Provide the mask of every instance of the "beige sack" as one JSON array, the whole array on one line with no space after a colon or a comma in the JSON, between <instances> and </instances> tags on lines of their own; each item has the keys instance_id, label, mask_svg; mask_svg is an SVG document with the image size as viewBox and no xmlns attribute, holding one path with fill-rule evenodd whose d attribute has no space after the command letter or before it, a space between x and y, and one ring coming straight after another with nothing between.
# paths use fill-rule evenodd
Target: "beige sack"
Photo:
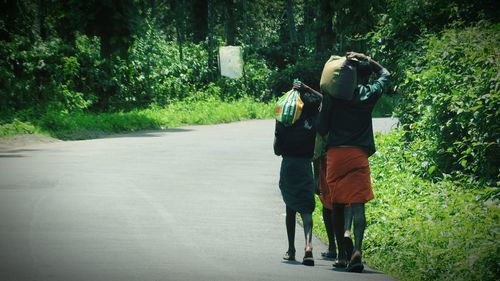
<instances>
[{"instance_id":1,"label":"beige sack","mask_svg":"<svg viewBox=\"0 0 500 281\"><path fill-rule=\"evenodd\" d=\"M325 64L321 75L320 86L321 91L337 98L349 100L351 99L357 84L357 77L356 68L353 62L347 61L346 57L344 57L333 55Z\"/></svg>"}]
</instances>

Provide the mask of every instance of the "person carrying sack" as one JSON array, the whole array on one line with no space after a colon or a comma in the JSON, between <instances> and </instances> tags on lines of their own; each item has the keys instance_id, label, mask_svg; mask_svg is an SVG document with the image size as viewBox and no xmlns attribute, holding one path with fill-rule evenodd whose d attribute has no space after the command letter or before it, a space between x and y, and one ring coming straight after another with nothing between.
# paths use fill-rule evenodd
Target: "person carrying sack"
<instances>
[{"instance_id":1,"label":"person carrying sack","mask_svg":"<svg viewBox=\"0 0 500 281\"><path fill-rule=\"evenodd\" d=\"M314 266L314 262L312 248L312 213L315 207L314 191L315 191L314 181L311 164L311 160L313 156L314 145L316 133L316 119L321 103L322 98L321 94L299 81L295 81L292 88L300 93L300 98L303 103L300 116L296 121L291 124L281 122L277 118L275 127L274 152L277 156L282 156L280 172L279 186L283 200L286 206L286 226L288 242L288 249L283 258L284 260L291 261L295 260L296 249L294 244L295 238L296 215L297 211L301 215L303 222L305 241L303 264L309 266Z\"/></svg>"},{"instance_id":2,"label":"person carrying sack","mask_svg":"<svg viewBox=\"0 0 500 281\"><path fill-rule=\"evenodd\" d=\"M352 52L348 52L346 56L346 62L356 67L357 85L351 97L336 97L324 94L322 108L318 119L317 130L320 135L327 136L327 163L326 180L330 191L332 206L332 214L338 250L338 260L334 263L334 267L347 267L345 271L354 272L362 272L364 267L362 261L362 243L366 225L365 210L365 204L374 198L371 183L370 171L368 159L375 151L375 147L372 123L372 112L375 105L381 96L387 85L390 74L384 67L364 54ZM352 215L354 222L354 249L351 257L348 262L344 242L344 206L351 206ZM374 71L379 77L372 83L368 85L368 78Z\"/></svg>"}]
</instances>

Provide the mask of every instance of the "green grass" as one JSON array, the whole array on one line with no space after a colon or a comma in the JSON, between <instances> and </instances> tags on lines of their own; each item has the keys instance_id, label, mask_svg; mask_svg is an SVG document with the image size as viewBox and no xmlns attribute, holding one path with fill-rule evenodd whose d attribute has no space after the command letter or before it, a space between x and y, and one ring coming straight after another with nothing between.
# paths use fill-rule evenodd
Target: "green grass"
<instances>
[{"instance_id":1,"label":"green grass","mask_svg":"<svg viewBox=\"0 0 500 281\"><path fill-rule=\"evenodd\" d=\"M426 179L416 174L422 164L415 160L415 155L412 151L412 144L404 143L400 132L395 132L388 135L377 135L378 152L370 158L373 186L376 198L367 204L367 228L363 247L365 260L370 266L403 280L496 280L500 274L499 260L500 256L500 216L498 188L494 187L479 188L472 182L448 179ZM316 223L315 231L317 235L327 242L323 223ZM321 222L321 204L317 199L317 209L314 214L314 221Z\"/></svg>"},{"instance_id":2,"label":"green grass","mask_svg":"<svg viewBox=\"0 0 500 281\"><path fill-rule=\"evenodd\" d=\"M16 119L12 122L0 125L0 136L6 136L24 133L44 133L60 139L83 139L94 138L104 134L128 132L151 129L162 129L194 124L210 124L223 123L243 120L269 118L273 116L273 103L265 104L249 98L244 98L237 100L225 102L213 97L209 97L203 100L179 101L162 108L157 107L126 112L104 113L99 114L79 112L70 113L66 112L49 112L37 119L23 122Z\"/></svg>"},{"instance_id":3,"label":"green grass","mask_svg":"<svg viewBox=\"0 0 500 281\"><path fill-rule=\"evenodd\" d=\"M14 121L8 123L2 124L0 122L0 137L10 136L14 135L23 134L35 134L35 133L39 134L43 133L39 128L35 126L30 122L24 122L17 119L12 120Z\"/></svg>"}]
</instances>

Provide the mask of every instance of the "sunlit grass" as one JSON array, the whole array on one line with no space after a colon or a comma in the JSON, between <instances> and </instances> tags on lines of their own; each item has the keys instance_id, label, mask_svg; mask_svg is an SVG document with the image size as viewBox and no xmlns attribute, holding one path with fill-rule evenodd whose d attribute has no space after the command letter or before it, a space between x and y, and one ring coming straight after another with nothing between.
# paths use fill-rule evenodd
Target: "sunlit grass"
<instances>
[{"instance_id":1,"label":"sunlit grass","mask_svg":"<svg viewBox=\"0 0 500 281\"><path fill-rule=\"evenodd\" d=\"M96 137L104 134L126 132L151 129L162 129L194 124L212 124L254 119L271 118L273 113L273 103L266 104L250 98L245 98L224 102L216 98L209 98L205 100L174 102L165 107L154 107L146 109L139 109L126 112L104 113L99 114L79 112L70 113L66 112L49 112L36 120L22 121L16 120L12 122L0 125L0 136L6 136L26 133L30 134L44 132L54 137L62 139L83 139Z\"/></svg>"}]
</instances>

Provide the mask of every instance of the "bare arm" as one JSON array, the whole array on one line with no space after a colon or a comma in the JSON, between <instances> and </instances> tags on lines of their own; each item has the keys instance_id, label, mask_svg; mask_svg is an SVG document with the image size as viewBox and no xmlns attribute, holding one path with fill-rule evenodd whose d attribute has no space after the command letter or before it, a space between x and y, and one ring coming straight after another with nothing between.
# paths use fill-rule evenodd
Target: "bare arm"
<instances>
[{"instance_id":1,"label":"bare arm","mask_svg":"<svg viewBox=\"0 0 500 281\"><path fill-rule=\"evenodd\" d=\"M298 82L294 82L293 87L294 89L301 90L305 90L318 96L322 98L323 96L322 94L305 84L299 81Z\"/></svg>"},{"instance_id":2,"label":"bare arm","mask_svg":"<svg viewBox=\"0 0 500 281\"><path fill-rule=\"evenodd\" d=\"M381 64L374 60L370 57L366 55L361 53L351 52L347 52L347 56L346 54L347 59L351 59L355 58L359 60L368 61L374 68L375 72L379 73L380 71L385 70L389 76L390 74Z\"/></svg>"}]
</instances>

